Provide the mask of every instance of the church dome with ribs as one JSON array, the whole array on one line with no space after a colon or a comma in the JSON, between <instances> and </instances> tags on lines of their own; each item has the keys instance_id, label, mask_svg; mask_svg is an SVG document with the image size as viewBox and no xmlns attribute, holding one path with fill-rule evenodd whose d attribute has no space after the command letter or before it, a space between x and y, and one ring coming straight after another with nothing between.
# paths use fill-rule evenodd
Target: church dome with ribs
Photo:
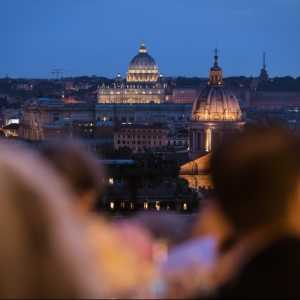
<instances>
[{"instance_id":1,"label":"church dome with ribs","mask_svg":"<svg viewBox=\"0 0 300 300\"><path fill-rule=\"evenodd\" d=\"M214 66L210 70L210 77L208 85L204 88L194 102L193 106L192 115L192 120L195 121L209 122L210 121L216 121L233 122L242 120L242 114L238 100L235 95L224 87L223 77L223 73L222 69L218 66L218 55L217 50L215 54L215 59Z\"/></svg>"},{"instance_id":2,"label":"church dome with ribs","mask_svg":"<svg viewBox=\"0 0 300 300\"><path fill-rule=\"evenodd\" d=\"M141 44L140 48L139 49L139 53L135 56L134 56L129 65L127 76L127 81L130 82L146 82L144 83L151 82L155 82L158 80L159 76L159 72L158 67L154 59L148 54L148 50L144 44Z\"/></svg>"}]
</instances>

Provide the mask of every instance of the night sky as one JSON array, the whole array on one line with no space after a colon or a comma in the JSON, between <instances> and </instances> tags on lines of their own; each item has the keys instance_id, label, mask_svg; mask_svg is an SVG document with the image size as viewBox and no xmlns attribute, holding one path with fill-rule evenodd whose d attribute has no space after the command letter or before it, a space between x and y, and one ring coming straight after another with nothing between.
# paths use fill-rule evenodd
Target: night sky
<instances>
[{"instance_id":1,"label":"night sky","mask_svg":"<svg viewBox=\"0 0 300 300\"><path fill-rule=\"evenodd\" d=\"M86 75L100 75L112 77L118 72L125 73L130 60L137 52L140 42L144 41L150 53L155 59L163 75L207 76L208 70L212 63L213 49L217 46L220 50L220 64L224 68L225 76L238 75L257 75L261 67L262 52L266 50L268 69L271 76L285 75L300 76L300 0L294 0L126 0L0 0L0 78L7 74L13 77L50 77L52 68L63 68L65 76Z\"/></svg>"}]
</instances>

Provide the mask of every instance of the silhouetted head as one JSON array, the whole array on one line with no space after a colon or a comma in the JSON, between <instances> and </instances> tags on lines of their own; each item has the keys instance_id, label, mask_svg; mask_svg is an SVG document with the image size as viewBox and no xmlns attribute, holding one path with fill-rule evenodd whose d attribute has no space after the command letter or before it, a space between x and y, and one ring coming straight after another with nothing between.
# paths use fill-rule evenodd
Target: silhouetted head
<instances>
[{"instance_id":1,"label":"silhouetted head","mask_svg":"<svg viewBox=\"0 0 300 300\"><path fill-rule=\"evenodd\" d=\"M211 162L211 167L212 179L215 189L217 200L226 215L237 231L246 231L277 222L286 219L291 201L294 197L300 176L300 171L299 138L287 130L277 127L253 127L247 129L242 133L227 140L212 153Z\"/></svg>"},{"instance_id":2,"label":"silhouetted head","mask_svg":"<svg viewBox=\"0 0 300 300\"><path fill-rule=\"evenodd\" d=\"M64 179L77 196L78 204L85 209L89 210L91 208L101 189L103 177L102 167L92 154L79 143L74 141L55 141L47 142L42 145L41 152L42 156L53 166Z\"/></svg>"}]
</instances>

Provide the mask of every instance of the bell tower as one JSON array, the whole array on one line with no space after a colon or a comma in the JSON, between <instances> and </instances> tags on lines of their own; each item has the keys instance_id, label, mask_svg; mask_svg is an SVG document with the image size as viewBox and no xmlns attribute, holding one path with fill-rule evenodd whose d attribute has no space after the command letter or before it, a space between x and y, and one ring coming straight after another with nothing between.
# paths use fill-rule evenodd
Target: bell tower
<instances>
[{"instance_id":1,"label":"bell tower","mask_svg":"<svg viewBox=\"0 0 300 300\"><path fill-rule=\"evenodd\" d=\"M209 85L216 86L221 86L224 84L223 77L223 71L221 67L219 67L218 58L219 60L218 53L218 49L215 49L214 61L214 65L213 66L210 70L209 79Z\"/></svg>"},{"instance_id":2,"label":"bell tower","mask_svg":"<svg viewBox=\"0 0 300 300\"><path fill-rule=\"evenodd\" d=\"M263 56L262 67L259 78L260 82L265 82L269 80L269 77L266 64L266 54L267 53L263 52Z\"/></svg>"}]
</instances>

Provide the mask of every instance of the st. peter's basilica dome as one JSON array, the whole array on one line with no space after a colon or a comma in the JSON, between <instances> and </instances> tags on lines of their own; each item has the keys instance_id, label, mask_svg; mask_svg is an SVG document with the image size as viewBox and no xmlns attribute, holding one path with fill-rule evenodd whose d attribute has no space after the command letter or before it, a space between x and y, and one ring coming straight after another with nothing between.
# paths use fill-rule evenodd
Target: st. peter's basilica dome
<instances>
[{"instance_id":1,"label":"st. peter's basilica dome","mask_svg":"<svg viewBox=\"0 0 300 300\"><path fill-rule=\"evenodd\" d=\"M142 43L139 49L139 52L131 61L129 65L127 76L127 82L134 82L138 83L139 82L143 83L151 82L153 83L157 81L159 77L159 72L158 67L155 61L148 53L146 46Z\"/></svg>"}]
</instances>

